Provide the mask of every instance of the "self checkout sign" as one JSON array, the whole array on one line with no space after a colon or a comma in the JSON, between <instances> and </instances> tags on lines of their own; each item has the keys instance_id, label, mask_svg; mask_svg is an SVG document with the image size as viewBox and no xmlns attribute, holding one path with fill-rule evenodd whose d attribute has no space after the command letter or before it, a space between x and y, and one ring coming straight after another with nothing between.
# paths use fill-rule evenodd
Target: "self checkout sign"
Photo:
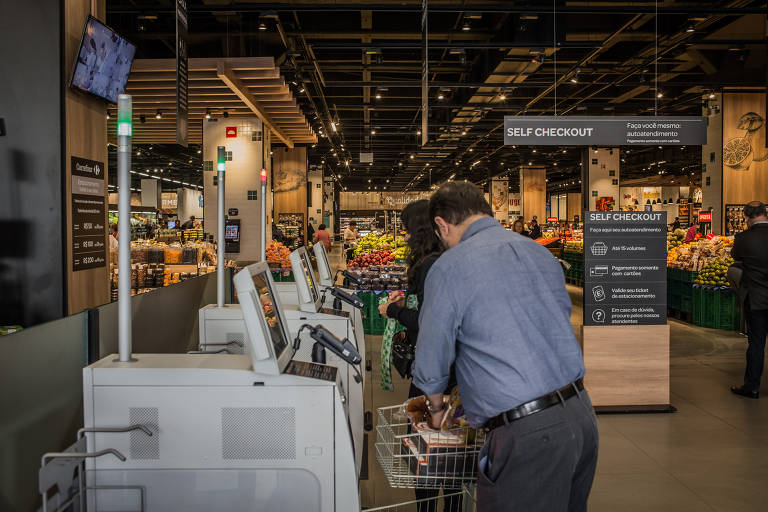
<instances>
[{"instance_id":1,"label":"self checkout sign","mask_svg":"<svg viewBox=\"0 0 768 512\"><path fill-rule=\"evenodd\" d=\"M586 212L584 235L584 325L592 326L615 325L666 325L667 303L666 246L667 221L666 212Z\"/></svg>"}]
</instances>

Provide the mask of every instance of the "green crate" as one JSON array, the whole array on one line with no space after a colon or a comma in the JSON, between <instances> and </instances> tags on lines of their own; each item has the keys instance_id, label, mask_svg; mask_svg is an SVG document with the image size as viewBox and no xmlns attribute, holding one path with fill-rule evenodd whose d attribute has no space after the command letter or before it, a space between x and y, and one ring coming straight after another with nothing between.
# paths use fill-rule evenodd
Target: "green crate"
<instances>
[{"instance_id":1,"label":"green crate","mask_svg":"<svg viewBox=\"0 0 768 512\"><path fill-rule=\"evenodd\" d=\"M679 292L682 297L685 297L689 299L692 299L693 293L693 284L691 283L686 282L682 282L679 288Z\"/></svg>"},{"instance_id":2,"label":"green crate","mask_svg":"<svg viewBox=\"0 0 768 512\"><path fill-rule=\"evenodd\" d=\"M384 293L385 297L388 292L384 291L360 291L356 293L363 302L364 306L362 310L363 322L364 330L365 334L379 335L383 333L387 319L380 314L378 310L379 300Z\"/></svg>"},{"instance_id":3,"label":"green crate","mask_svg":"<svg viewBox=\"0 0 768 512\"><path fill-rule=\"evenodd\" d=\"M698 276L698 272L694 271L686 270L679 270L678 268L679 273L679 277L682 282L687 283L692 283L696 280Z\"/></svg>"},{"instance_id":4,"label":"green crate","mask_svg":"<svg viewBox=\"0 0 768 512\"><path fill-rule=\"evenodd\" d=\"M701 326L709 328L716 328L716 318L715 309L717 292L714 288L704 287L702 290L702 306L701 308L702 322Z\"/></svg>"},{"instance_id":5,"label":"green crate","mask_svg":"<svg viewBox=\"0 0 768 512\"><path fill-rule=\"evenodd\" d=\"M738 330L740 319L740 308L737 296L731 289L721 289L717 290L715 302L715 326L717 329L730 330Z\"/></svg>"},{"instance_id":6,"label":"green crate","mask_svg":"<svg viewBox=\"0 0 768 512\"><path fill-rule=\"evenodd\" d=\"M683 312L692 313L692 296L680 295L680 306L678 309Z\"/></svg>"},{"instance_id":7,"label":"green crate","mask_svg":"<svg viewBox=\"0 0 768 512\"><path fill-rule=\"evenodd\" d=\"M673 281L668 281L667 285L668 293L679 296L683 295L683 291L684 285L681 281L675 280L671 280Z\"/></svg>"},{"instance_id":8,"label":"green crate","mask_svg":"<svg viewBox=\"0 0 768 512\"><path fill-rule=\"evenodd\" d=\"M692 289L692 311L693 321L694 325L701 326L703 325L702 311L703 301L703 289L699 286L694 286Z\"/></svg>"},{"instance_id":9,"label":"green crate","mask_svg":"<svg viewBox=\"0 0 768 512\"><path fill-rule=\"evenodd\" d=\"M681 296L677 294L672 294L668 295L668 307L673 309L680 310L681 310Z\"/></svg>"},{"instance_id":10,"label":"green crate","mask_svg":"<svg viewBox=\"0 0 768 512\"><path fill-rule=\"evenodd\" d=\"M668 280L673 281L682 281L681 270L676 268L668 268Z\"/></svg>"}]
</instances>

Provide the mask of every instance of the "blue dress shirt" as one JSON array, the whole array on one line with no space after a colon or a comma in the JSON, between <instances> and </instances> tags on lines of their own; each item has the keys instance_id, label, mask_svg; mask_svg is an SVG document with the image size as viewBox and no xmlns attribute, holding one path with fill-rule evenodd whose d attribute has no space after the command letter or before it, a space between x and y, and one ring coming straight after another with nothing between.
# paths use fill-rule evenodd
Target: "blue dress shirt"
<instances>
[{"instance_id":1,"label":"blue dress shirt","mask_svg":"<svg viewBox=\"0 0 768 512\"><path fill-rule=\"evenodd\" d=\"M476 427L502 412L560 388L584 376L583 358L570 321L571 302L565 287L563 271L559 263L546 248L530 239L506 230L493 218L485 217L470 224L458 245L444 252L430 270L425 285L425 296L419 319L420 326L413 372L413 383L427 394L443 393L448 382L451 364L455 362L457 380L462 401L470 423Z\"/></svg>"}]
</instances>

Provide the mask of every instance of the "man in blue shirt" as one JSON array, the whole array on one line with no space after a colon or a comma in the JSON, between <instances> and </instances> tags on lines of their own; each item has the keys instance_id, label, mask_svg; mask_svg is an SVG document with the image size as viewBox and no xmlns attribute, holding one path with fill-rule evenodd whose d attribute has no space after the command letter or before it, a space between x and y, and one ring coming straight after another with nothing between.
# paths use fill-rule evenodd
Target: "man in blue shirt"
<instances>
[{"instance_id":1,"label":"man in blue shirt","mask_svg":"<svg viewBox=\"0 0 768 512\"><path fill-rule=\"evenodd\" d=\"M548 250L535 242L500 226L479 189L468 183L451 182L443 186L430 198L430 215L437 232L447 249L431 269L426 280L414 369L414 384L426 393L433 427L440 424L445 411L443 393L454 363L461 399L471 425L490 429L478 463L478 511L585 511L596 467L598 443L597 421L588 395L581 382L584 372L582 356L570 322L571 305L560 265Z\"/></svg>"}]
</instances>

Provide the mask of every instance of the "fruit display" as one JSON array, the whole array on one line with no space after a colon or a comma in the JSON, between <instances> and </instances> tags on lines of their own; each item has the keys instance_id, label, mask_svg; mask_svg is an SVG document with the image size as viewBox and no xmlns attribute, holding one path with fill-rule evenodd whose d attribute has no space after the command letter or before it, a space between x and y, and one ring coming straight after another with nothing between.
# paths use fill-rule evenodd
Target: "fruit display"
<instances>
[{"instance_id":1,"label":"fruit display","mask_svg":"<svg viewBox=\"0 0 768 512\"><path fill-rule=\"evenodd\" d=\"M572 240L566 242L564 249L567 252L579 253L583 253L583 244L584 246L583 240Z\"/></svg>"},{"instance_id":2,"label":"fruit display","mask_svg":"<svg viewBox=\"0 0 768 512\"><path fill-rule=\"evenodd\" d=\"M354 256L357 256L379 250L392 250L405 245L405 241L399 237L396 241L391 234L380 234L373 232L359 239L354 251Z\"/></svg>"},{"instance_id":3,"label":"fruit display","mask_svg":"<svg viewBox=\"0 0 768 512\"><path fill-rule=\"evenodd\" d=\"M394 259L397 261L405 261L408 257L410 253L410 248L406 245L404 245L399 247L393 251Z\"/></svg>"},{"instance_id":4,"label":"fruit display","mask_svg":"<svg viewBox=\"0 0 768 512\"><path fill-rule=\"evenodd\" d=\"M183 244L176 242L169 244L148 240L150 241L141 241L131 242L131 263L180 265L196 265L200 263L215 265L217 260L216 248L211 243L205 242L190 241ZM110 254L110 260L117 264L116 257L114 259Z\"/></svg>"},{"instance_id":5,"label":"fruit display","mask_svg":"<svg viewBox=\"0 0 768 512\"><path fill-rule=\"evenodd\" d=\"M406 268L403 266L373 265L364 269L352 270L360 282L358 286L358 290L368 291L369 290L377 291L388 290L392 291L397 290L405 290L407 287L407 281Z\"/></svg>"},{"instance_id":6,"label":"fruit display","mask_svg":"<svg viewBox=\"0 0 768 512\"><path fill-rule=\"evenodd\" d=\"M266 253L266 260L270 266L280 268L291 268L290 257L290 250L280 242L274 240L267 246Z\"/></svg>"},{"instance_id":7,"label":"fruit display","mask_svg":"<svg viewBox=\"0 0 768 512\"><path fill-rule=\"evenodd\" d=\"M551 245L555 243L560 242L560 238L556 236L554 237L544 237L536 239L535 241L545 247Z\"/></svg>"},{"instance_id":8,"label":"fruit display","mask_svg":"<svg viewBox=\"0 0 768 512\"><path fill-rule=\"evenodd\" d=\"M710 240L705 238L693 243L683 244L674 248L670 249L667 258L667 266L680 269L687 270L700 271L710 262L730 257L730 250L734 242L725 237L720 237L716 236Z\"/></svg>"},{"instance_id":9,"label":"fruit display","mask_svg":"<svg viewBox=\"0 0 768 512\"><path fill-rule=\"evenodd\" d=\"M376 250L366 254L361 254L353 258L347 265L351 268L363 268L371 266L375 266L386 265L395 261L395 257L392 250L386 249L388 250Z\"/></svg>"},{"instance_id":10,"label":"fruit display","mask_svg":"<svg viewBox=\"0 0 768 512\"><path fill-rule=\"evenodd\" d=\"M723 287L729 286L727 278L727 270L735 261L729 256L726 257L712 260L705 264L699 272L697 278L694 282L695 284L708 286Z\"/></svg>"},{"instance_id":11,"label":"fruit display","mask_svg":"<svg viewBox=\"0 0 768 512\"><path fill-rule=\"evenodd\" d=\"M681 246L684 242L686 233L683 229L677 229L667 233L667 250L669 251L674 248Z\"/></svg>"}]
</instances>

